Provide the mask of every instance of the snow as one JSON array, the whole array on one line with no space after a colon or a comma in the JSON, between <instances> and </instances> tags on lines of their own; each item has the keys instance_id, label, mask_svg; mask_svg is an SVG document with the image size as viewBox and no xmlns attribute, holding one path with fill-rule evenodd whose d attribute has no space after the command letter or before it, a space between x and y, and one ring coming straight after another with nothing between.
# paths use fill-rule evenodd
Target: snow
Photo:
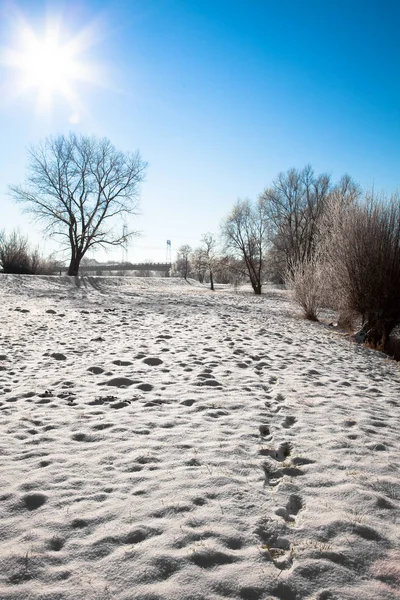
<instances>
[{"instance_id":1,"label":"snow","mask_svg":"<svg viewBox=\"0 0 400 600\"><path fill-rule=\"evenodd\" d=\"M197 283L171 279L33 277L0 275L0 427L0 598L7 600L219 600L223 598L243 600L382 600L400 598L399 508L400 502L399 454L400 388L399 363L351 342L332 328L302 320L286 291L267 286L262 297L221 286L215 293Z\"/></svg>"}]
</instances>

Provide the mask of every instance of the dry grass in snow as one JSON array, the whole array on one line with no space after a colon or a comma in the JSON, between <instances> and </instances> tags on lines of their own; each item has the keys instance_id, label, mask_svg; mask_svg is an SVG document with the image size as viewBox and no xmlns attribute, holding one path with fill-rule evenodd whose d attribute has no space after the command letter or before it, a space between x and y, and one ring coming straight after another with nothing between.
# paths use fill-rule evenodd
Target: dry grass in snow
<instances>
[{"instance_id":1,"label":"dry grass in snow","mask_svg":"<svg viewBox=\"0 0 400 600\"><path fill-rule=\"evenodd\" d=\"M399 519L400 493L399 462L400 380L399 365L374 352L353 344L325 326L301 320L285 292L267 288L262 297L221 289L216 291L174 280L34 277L0 275L0 417L0 517L0 597L4 600L274 600L386 600L399 598Z\"/></svg>"}]
</instances>

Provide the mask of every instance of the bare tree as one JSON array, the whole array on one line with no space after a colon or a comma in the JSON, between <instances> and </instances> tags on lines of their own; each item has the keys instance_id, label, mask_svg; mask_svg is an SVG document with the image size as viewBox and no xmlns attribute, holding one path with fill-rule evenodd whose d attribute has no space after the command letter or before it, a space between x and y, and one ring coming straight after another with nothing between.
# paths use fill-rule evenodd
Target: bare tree
<instances>
[{"instance_id":1,"label":"bare tree","mask_svg":"<svg viewBox=\"0 0 400 600\"><path fill-rule=\"evenodd\" d=\"M204 250L201 246L193 250L190 257L191 266L193 273L198 279L199 283L203 283L204 281L207 270L207 267L204 254Z\"/></svg>"},{"instance_id":2,"label":"bare tree","mask_svg":"<svg viewBox=\"0 0 400 600\"><path fill-rule=\"evenodd\" d=\"M28 211L45 224L45 233L58 236L69 249L71 253L68 275L78 275L80 262L90 248L96 247L121 246L136 233L125 228L120 232L115 229L117 220L138 212L139 184L143 181L146 165L138 152L127 154L116 150L109 140L71 134L67 137L62 135L55 138L49 137L41 144L29 150L30 163L26 186L11 186L11 194L17 202L23 203Z\"/></svg>"},{"instance_id":3,"label":"bare tree","mask_svg":"<svg viewBox=\"0 0 400 600\"><path fill-rule=\"evenodd\" d=\"M210 281L210 289L214 292L214 270L218 259L216 254L217 240L215 236L211 233L207 233L202 236L202 238L204 262L209 275Z\"/></svg>"},{"instance_id":4,"label":"bare tree","mask_svg":"<svg viewBox=\"0 0 400 600\"><path fill-rule=\"evenodd\" d=\"M192 248L187 244L181 246L178 250L177 256L176 267L177 271L179 271L186 281L189 276L191 268L190 257L191 259Z\"/></svg>"},{"instance_id":5,"label":"bare tree","mask_svg":"<svg viewBox=\"0 0 400 600\"><path fill-rule=\"evenodd\" d=\"M342 210L352 205L361 197L362 193L361 187L348 174L344 174L336 185L331 190L328 197L328 202L329 206L335 205ZM329 214L329 210L325 212Z\"/></svg>"},{"instance_id":6,"label":"bare tree","mask_svg":"<svg viewBox=\"0 0 400 600\"><path fill-rule=\"evenodd\" d=\"M264 198L260 198L254 205L248 200L238 200L231 213L221 226L221 232L225 242L226 248L232 252L236 258L240 258L243 262L242 274L245 274L249 279L255 294L261 294L266 254L270 242L269 225L269 221L266 209L266 202Z\"/></svg>"},{"instance_id":7,"label":"bare tree","mask_svg":"<svg viewBox=\"0 0 400 600\"><path fill-rule=\"evenodd\" d=\"M326 257L331 254L333 245L338 243L337 236L333 223L340 223L342 215L355 204L361 194L361 189L352 179L349 175L345 174L323 199L321 210L316 220L313 235L313 249L308 255L295 259L286 259L287 263L284 281L292 290L295 300L302 308L306 318L312 320L318 320L318 315L323 305L339 310L339 322L341 326L348 325L353 321L355 314L354 309L349 309L348 301L344 299L341 287L337 280L334 266L327 261Z\"/></svg>"},{"instance_id":8,"label":"bare tree","mask_svg":"<svg viewBox=\"0 0 400 600\"><path fill-rule=\"evenodd\" d=\"M262 193L261 198L265 203L272 230L274 247L283 257L286 269L291 270L296 264L305 262L311 258L316 246L318 231L318 223L323 211L330 189L330 177L325 174L315 176L310 164L300 171L296 169L291 169L286 173L280 173L273 182L272 186L268 188Z\"/></svg>"}]
</instances>

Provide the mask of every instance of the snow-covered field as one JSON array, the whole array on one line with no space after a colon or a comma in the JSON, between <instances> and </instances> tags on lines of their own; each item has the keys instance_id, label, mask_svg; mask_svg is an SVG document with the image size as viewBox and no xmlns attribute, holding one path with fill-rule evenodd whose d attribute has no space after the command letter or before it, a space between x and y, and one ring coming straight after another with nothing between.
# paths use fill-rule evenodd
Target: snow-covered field
<instances>
[{"instance_id":1,"label":"snow-covered field","mask_svg":"<svg viewBox=\"0 0 400 600\"><path fill-rule=\"evenodd\" d=\"M33 277L0 275L0 454L0 599L5 600L218 600L227 598L241 600L382 600L400 598L400 479L399 475L400 365L353 343L331 328L302 320L285 292L267 286L262 297L221 288L214 293L202 286L166 279Z\"/></svg>"}]
</instances>

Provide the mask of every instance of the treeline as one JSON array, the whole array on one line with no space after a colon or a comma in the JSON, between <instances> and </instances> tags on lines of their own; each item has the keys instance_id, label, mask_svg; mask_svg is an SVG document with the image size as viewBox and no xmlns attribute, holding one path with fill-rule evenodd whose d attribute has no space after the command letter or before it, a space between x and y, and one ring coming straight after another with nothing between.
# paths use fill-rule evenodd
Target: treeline
<instances>
[{"instance_id":1,"label":"treeline","mask_svg":"<svg viewBox=\"0 0 400 600\"><path fill-rule=\"evenodd\" d=\"M332 308L337 311L340 324L350 328L361 317L362 327L356 338L377 348L386 349L392 332L400 322L400 198L398 193L388 196L363 191L349 175L345 175L335 184L327 174L316 175L310 165L301 170L293 169L279 174L269 187L265 189L256 201L238 200L221 226L220 246L222 250L217 252L217 239L210 234L204 236L200 247L192 251L190 247L184 246L179 249L176 268L184 276L197 276L201 282L208 276L211 281L236 282L245 279L249 281L255 293L261 294L264 281L279 281L290 286L306 317L315 321L322 307Z\"/></svg>"}]
</instances>

